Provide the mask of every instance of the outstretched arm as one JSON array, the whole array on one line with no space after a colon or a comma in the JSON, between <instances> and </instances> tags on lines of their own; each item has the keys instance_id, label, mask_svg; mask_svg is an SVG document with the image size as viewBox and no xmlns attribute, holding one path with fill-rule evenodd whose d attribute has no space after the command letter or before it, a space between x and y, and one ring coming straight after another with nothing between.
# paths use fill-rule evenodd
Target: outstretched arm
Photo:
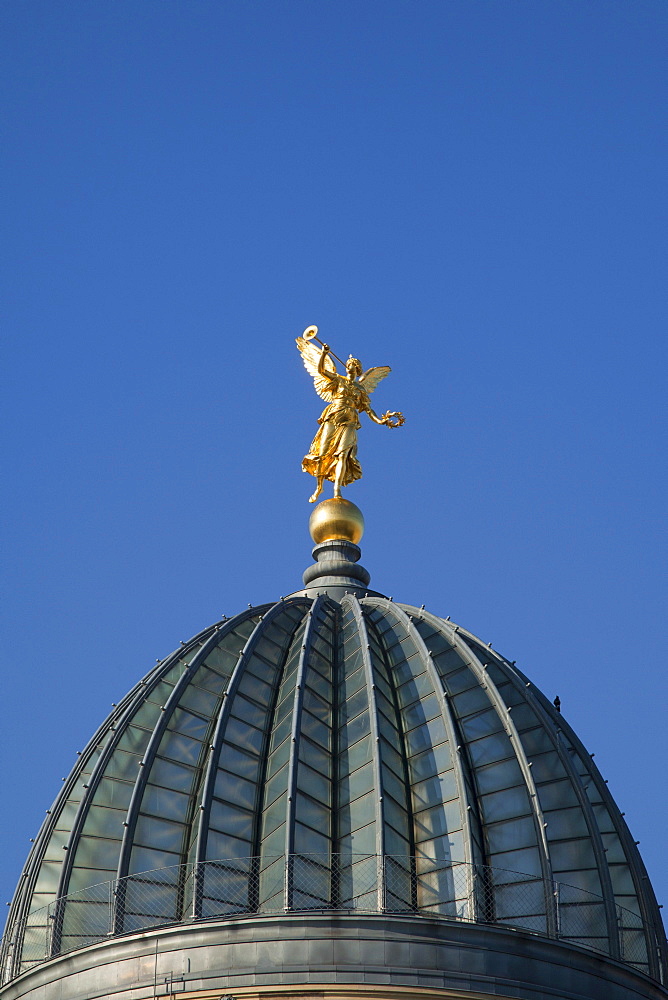
<instances>
[{"instance_id":1,"label":"outstretched arm","mask_svg":"<svg viewBox=\"0 0 668 1000\"><path fill-rule=\"evenodd\" d=\"M365 409L372 421L379 425L384 425L390 427L398 427L404 424L405 420L403 414L397 411L388 411L381 417L378 416L369 405Z\"/></svg>"},{"instance_id":2,"label":"outstretched arm","mask_svg":"<svg viewBox=\"0 0 668 1000\"><path fill-rule=\"evenodd\" d=\"M383 418L378 417L374 410L369 406L366 411L370 418L373 422L379 425L384 425L387 421Z\"/></svg>"}]
</instances>

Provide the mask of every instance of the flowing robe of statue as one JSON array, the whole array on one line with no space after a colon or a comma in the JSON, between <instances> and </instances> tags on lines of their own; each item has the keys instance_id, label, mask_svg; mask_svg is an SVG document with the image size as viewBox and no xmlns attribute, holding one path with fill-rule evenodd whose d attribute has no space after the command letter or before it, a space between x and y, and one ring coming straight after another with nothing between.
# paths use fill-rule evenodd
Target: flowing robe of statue
<instances>
[{"instance_id":1,"label":"flowing robe of statue","mask_svg":"<svg viewBox=\"0 0 668 1000\"><path fill-rule=\"evenodd\" d=\"M341 486L346 486L363 476L361 467L357 459L357 431L361 426L357 411L370 409L368 397L364 390L350 385L341 386L334 401L324 409L318 421L320 427L302 463L302 470L316 477L320 477L334 481L336 463L340 460L344 463L341 478Z\"/></svg>"}]
</instances>

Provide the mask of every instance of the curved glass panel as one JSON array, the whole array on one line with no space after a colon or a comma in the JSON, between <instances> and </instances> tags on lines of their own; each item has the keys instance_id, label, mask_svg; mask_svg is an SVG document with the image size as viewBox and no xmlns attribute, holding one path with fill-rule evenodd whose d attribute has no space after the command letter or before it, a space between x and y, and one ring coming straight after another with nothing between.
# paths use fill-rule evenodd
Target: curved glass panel
<instances>
[{"instance_id":1,"label":"curved glass panel","mask_svg":"<svg viewBox=\"0 0 668 1000\"><path fill-rule=\"evenodd\" d=\"M483 829L485 865L476 874L475 891L479 906L486 918L511 923L544 933L547 929L548 905L543 886L543 867L531 797L498 703L481 684L464 649L458 648L455 636L450 637L432 621L419 618L414 624L422 637L439 674L457 729L461 735L461 753L471 774Z\"/></svg>"},{"instance_id":2,"label":"curved glass panel","mask_svg":"<svg viewBox=\"0 0 668 1000\"><path fill-rule=\"evenodd\" d=\"M294 679L293 665L299 654L305 626L306 604L284 606L263 629L261 637L240 667L239 682L231 699L228 718L219 738L221 745L214 781L208 829L206 833L206 858L232 858L238 860L219 871L216 867L204 877L201 910L202 916L206 916L223 902L229 912L257 905L267 884L262 863L251 862L260 852L259 845L269 824L274 835L284 821L284 798L276 790L282 774L269 786L268 761L275 746L275 735L272 731L272 721L280 711L282 720L289 705L288 692L281 680L287 674ZM271 799L267 820L261 821L263 788ZM279 739L282 744L286 738L282 734Z\"/></svg>"},{"instance_id":3,"label":"curved glass panel","mask_svg":"<svg viewBox=\"0 0 668 1000\"><path fill-rule=\"evenodd\" d=\"M387 676L403 737L406 785L411 797L406 810L411 822L411 850L415 855L415 879L411 902L421 909L450 916L468 916L470 904L470 878L457 867L466 860L464 818L465 803L460 801L459 788L451 744L444 715L445 707L436 692L428 661L420 652L407 624L389 607L368 612L370 618L381 637L389 662L395 661Z\"/></svg>"},{"instance_id":4,"label":"curved glass panel","mask_svg":"<svg viewBox=\"0 0 668 1000\"><path fill-rule=\"evenodd\" d=\"M217 676L218 700L228 679L220 672L221 655L235 648L237 655L258 618L241 621L234 629L226 628L212 655L213 664L206 661L194 671L176 704L169 697L214 630L187 646L186 651L157 673L157 683L147 686L131 717L125 722L109 758L98 777L77 841L69 877L69 889L79 890L90 884L90 870L110 879L116 876L129 807L141 772L139 764L144 759L156 727L167 722L156 755L146 763L147 775L134 823L130 872L179 865L182 860L186 820L203 744L211 721L201 714L206 705L211 706L212 687ZM130 885L118 903L119 929L130 930L145 926L155 915L180 917L180 887L162 883L158 891L151 883ZM98 904L88 901L79 905L70 904L55 920L64 946L71 945L87 922L81 914ZM165 704L172 704L168 720L165 715ZM152 904L159 897L159 905Z\"/></svg>"},{"instance_id":5,"label":"curved glass panel","mask_svg":"<svg viewBox=\"0 0 668 1000\"><path fill-rule=\"evenodd\" d=\"M301 676L301 698L295 698L295 711L300 713L293 723L293 776L290 794L293 799L294 829L291 852L301 857L294 858L288 880L288 906L319 909L331 906L336 889L332 879L333 785L330 775L333 748L334 704L334 687L337 661L335 635L336 611L329 602L314 606L312 614L313 619L306 634L307 648L304 653L306 658Z\"/></svg>"}]
</instances>

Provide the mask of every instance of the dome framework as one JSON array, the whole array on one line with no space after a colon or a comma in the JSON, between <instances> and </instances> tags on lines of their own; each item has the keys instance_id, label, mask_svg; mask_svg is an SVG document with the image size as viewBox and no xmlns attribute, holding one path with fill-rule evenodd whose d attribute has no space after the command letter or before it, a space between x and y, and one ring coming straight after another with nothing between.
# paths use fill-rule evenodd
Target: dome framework
<instances>
[{"instance_id":1,"label":"dome framework","mask_svg":"<svg viewBox=\"0 0 668 1000\"><path fill-rule=\"evenodd\" d=\"M428 926L513 933L516 943L547 939L635 971L641 980L664 981L665 939L656 902L633 838L590 757L559 712L513 664L456 624L362 588L355 544L324 542L313 552L320 561L304 576L311 588L278 602L254 607L201 633L151 670L114 710L83 752L42 826L12 904L1 953L4 982L11 982L55 957L159 927L203 928L223 919L227 928L255 914L264 927L326 914L358 922L363 914L412 923L416 935Z\"/></svg>"}]
</instances>

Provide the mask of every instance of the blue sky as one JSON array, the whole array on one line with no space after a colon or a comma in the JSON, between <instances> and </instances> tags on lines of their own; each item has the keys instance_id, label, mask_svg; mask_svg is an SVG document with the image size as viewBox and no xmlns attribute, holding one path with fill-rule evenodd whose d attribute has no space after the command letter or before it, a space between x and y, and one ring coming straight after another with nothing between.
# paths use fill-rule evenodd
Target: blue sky
<instances>
[{"instance_id":1,"label":"blue sky","mask_svg":"<svg viewBox=\"0 0 668 1000\"><path fill-rule=\"evenodd\" d=\"M377 410L403 409L407 424L396 432L365 424L359 443L364 479L347 491L367 516L362 558L377 590L452 617L511 658L551 697L559 693L564 713L595 757L640 844L660 901L668 901L665 859L666 800L665 539L665 469L667 76L668 6L662 1L475 0L252 2L15 2L0 7L4 138L2 288L5 337L4 437L6 566L3 797L12 822L5 823L0 879L9 900L33 835L77 754L109 709L157 659L220 615L294 591L311 556L306 524L312 480L299 469L321 407L295 349L294 338L313 322L338 354L394 368L376 392Z\"/></svg>"}]
</instances>

